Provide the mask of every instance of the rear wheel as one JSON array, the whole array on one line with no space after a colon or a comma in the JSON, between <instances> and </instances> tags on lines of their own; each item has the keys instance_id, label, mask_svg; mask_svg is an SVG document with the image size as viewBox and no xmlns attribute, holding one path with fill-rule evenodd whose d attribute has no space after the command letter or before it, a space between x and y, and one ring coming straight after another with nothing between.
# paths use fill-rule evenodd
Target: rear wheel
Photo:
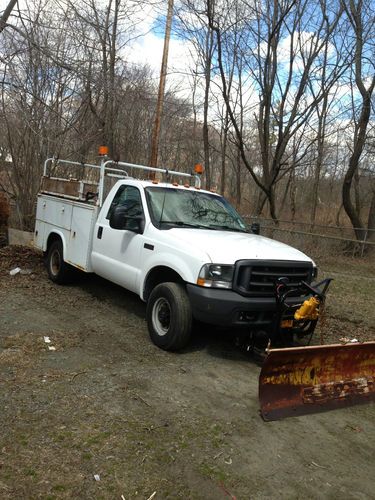
<instances>
[{"instance_id":1,"label":"rear wheel","mask_svg":"<svg viewBox=\"0 0 375 500\"><path fill-rule=\"evenodd\" d=\"M48 249L46 262L48 274L50 279L54 282L60 284L66 284L72 281L74 278L75 271L73 267L68 264L64 261L63 252L63 246L61 240L54 240Z\"/></svg>"},{"instance_id":2,"label":"rear wheel","mask_svg":"<svg viewBox=\"0 0 375 500\"><path fill-rule=\"evenodd\" d=\"M155 287L150 296L147 305L147 319L149 332L151 339L155 345L165 350L174 351L181 349L186 346L190 339L192 327L192 316L190 302L185 287L178 283L169 282L163 283Z\"/></svg>"}]
</instances>

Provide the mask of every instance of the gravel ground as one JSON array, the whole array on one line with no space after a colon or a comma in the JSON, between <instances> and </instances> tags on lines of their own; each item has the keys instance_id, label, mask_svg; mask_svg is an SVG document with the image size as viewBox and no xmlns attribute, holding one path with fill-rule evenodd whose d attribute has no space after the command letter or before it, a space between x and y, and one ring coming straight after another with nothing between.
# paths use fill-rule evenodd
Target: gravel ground
<instances>
[{"instance_id":1,"label":"gravel ground","mask_svg":"<svg viewBox=\"0 0 375 500\"><path fill-rule=\"evenodd\" d=\"M134 295L95 276L82 277L74 286L59 287L48 280L39 254L23 247L7 247L0 250L0 402L1 413L0 448L0 498L102 498L149 499L179 498L231 499L296 498L374 499L375 405L358 406L342 410L266 423L260 418L257 389L260 368L248 355L236 348L231 333L202 327L197 331L189 348L179 354L164 353L149 342L145 319L145 305ZM372 262L332 261L320 262L324 275L332 274L335 279L328 304L324 336L328 343L345 336L366 340L375 339L373 298L375 270ZM17 266L33 273L10 276L9 271ZM43 336L48 336L52 342L45 344Z\"/></svg>"}]
</instances>

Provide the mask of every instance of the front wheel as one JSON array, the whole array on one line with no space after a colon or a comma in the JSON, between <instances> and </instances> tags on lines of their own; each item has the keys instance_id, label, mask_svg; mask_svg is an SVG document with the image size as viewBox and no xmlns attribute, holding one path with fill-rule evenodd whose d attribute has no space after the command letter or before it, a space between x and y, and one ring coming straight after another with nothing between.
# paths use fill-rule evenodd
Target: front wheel
<instances>
[{"instance_id":1,"label":"front wheel","mask_svg":"<svg viewBox=\"0 0 375 500\"><path fill-rule=\"evenodd\" d=\"M154 288L149 298L147 305L147 320L150 337L154 344L163 349L169 351L175 351L181 349L186 346L190 339L192 327L192 317L190 301L185 288L182 284L170 282L159 284Z\"/></svg>"}]
</instances>

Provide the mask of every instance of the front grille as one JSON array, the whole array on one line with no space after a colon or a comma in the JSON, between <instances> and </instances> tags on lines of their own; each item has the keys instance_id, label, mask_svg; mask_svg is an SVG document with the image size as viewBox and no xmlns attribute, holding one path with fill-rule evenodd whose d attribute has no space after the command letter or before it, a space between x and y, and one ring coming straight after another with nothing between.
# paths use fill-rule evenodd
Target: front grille
<instances>
[{"instance_id":1,"label":"front grille","mask_svg":"<svg viewBox=\"0 0 375 500\"><path fill-rule=\"evenodd\" d=\"M259 297L270 297L275 295L275 285L279 277L285 277L289 279L288 288L295 288L303 281L311 284L313 269L312 263L307 262L289 261L281 261L271 260L267 261L261 260L241 260L236 262L233 284L233 289L237 292L244 296ZM300 295L299 292L294 295Z\"/></svg>"}]
</instances>

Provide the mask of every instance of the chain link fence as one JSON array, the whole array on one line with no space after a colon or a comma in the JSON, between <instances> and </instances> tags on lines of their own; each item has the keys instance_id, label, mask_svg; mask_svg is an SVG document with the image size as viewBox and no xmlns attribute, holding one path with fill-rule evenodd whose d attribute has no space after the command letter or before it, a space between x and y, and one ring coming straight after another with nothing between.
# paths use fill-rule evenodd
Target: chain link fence
<instances>
[{"instance_id":1,"label":"chain link fence","mask_svg":"<svg viewBox=\"0 0 375 500\"><path fill-rule=\"evenodd\" d=\"M277 226L272 219L255 217L246 214L244 218L250 225L253 223L259 223L260 227L260 234L283 242L293 246L305 252L324 254L328 252L336 252L341 255L351 255L357 257L362 257L375 252L375 229L367 229L363 230L364 236L362 240L357 240L355 236L355 229L351 227L333 226L318 224L314 224L307 222L284 220L279 220Z\"/></svg>"}]
</instances>

